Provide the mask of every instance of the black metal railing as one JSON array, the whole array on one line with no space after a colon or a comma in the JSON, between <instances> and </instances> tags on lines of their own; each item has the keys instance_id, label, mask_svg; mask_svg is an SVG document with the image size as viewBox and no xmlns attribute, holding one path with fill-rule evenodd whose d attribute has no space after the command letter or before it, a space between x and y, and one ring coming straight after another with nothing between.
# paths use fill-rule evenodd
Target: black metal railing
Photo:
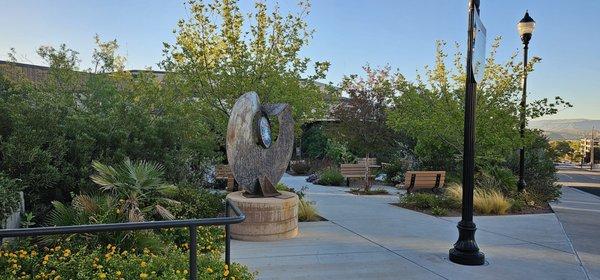
<instances>
[{"instance_id":1,"label":"black metal railing","mask_svg":"<svg viewBox=\"0 0 600 280\"><path fill-rule=\"evenodd\" d=\"M189 256L189 262L190 280L197 280L197 226L213 226L225 225L225 262L229 267L230 263L230 225L240 223L246 219L245 214L234 204L227 200L226 205L225 217L198 219L175 220L121 223L80 225L52 227L26 228L20 229L6 229L0 230L0 240L9 237L32 237L46 235L69 234L91 233L98 232L140 230L170 228L177 228L188 227L190 235ZM236 216L229 216L230 209L234 212Z\"/></svg>"}]
</instances>

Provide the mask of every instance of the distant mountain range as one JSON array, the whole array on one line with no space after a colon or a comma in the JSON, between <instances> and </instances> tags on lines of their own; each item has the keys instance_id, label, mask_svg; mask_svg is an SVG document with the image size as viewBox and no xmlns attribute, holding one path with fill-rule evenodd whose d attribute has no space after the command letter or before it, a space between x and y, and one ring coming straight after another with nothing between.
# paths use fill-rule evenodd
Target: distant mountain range
<instances>
[{"instance_id":1,"label":"distant mountain range","mask_svg":"<svg viewBox=\"0 0 600 280\"><path fill-rule=\"evenodd\" d=\"M547 136L552 140L573 140L580 139L586 136L589 137L592 129L595 127L596 131L595 137L600 137L600 120L578 119L557 119L555 120L533 120L529 122L529 128L534 128L544 130Z\"/></svg>"}]
</instances>

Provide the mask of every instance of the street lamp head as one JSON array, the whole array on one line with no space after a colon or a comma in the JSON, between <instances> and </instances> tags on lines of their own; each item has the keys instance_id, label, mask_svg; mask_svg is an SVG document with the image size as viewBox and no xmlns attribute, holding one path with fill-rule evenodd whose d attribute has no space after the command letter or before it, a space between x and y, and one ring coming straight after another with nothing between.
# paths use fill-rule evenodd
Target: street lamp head
<instances>
[{"instance_id":1,"label":"street lamp head","mask_svg":"<svg viewBox=\"0 0 600 280\"><path fill-rule=\"evenodd\" d=\"M532 34L535 28L535 22L529 15L527 10L523 18L519 21L517 25L518 31L523 43L527 45L532 36Z\"/></svg>"}]
</instances>

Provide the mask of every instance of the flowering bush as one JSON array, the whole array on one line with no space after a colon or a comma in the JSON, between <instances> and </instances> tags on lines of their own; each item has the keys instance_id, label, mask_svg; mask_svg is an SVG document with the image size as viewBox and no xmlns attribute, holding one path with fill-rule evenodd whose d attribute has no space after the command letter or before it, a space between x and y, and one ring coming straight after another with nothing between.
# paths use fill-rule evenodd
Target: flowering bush
<instances>
[{"instance_id":1,"label":"flowering bush","mask_svg":"<svg viewBox=\"0 0 600 280\"><path fill-rule=\"evenodd\" d=\"M110 244L104 247L99 246L94 248L82 247L78 249L58 246L51 248L39 248L35 246L30 246L26 249L14 250L5 245L0 251L0 278L8 280L19 279L114 279L120 280L133 279L147 279L176 280L189 279L188 263L189 251L185 248L174 245L166 246L160 251L153 251L149 249L137 250L122 250ZM210 253L200 253L198 257L198 279L253 279L254 275L248 271L246 267L238 264L233 264L229 268L221 259L220 254Z\"/></svg>"}]
</instances>

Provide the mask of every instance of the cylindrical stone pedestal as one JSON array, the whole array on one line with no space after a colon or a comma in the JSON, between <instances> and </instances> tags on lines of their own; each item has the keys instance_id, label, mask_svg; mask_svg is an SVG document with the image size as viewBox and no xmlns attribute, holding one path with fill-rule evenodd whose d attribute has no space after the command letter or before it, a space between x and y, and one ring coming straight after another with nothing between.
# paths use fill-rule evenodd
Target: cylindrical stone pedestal
<instances>
[{"instance_id":1,"label":"cylindrical stone pedestal","mask_svg":"<svg viewBox=\"0 0 600 280\"><path fill-rule=\"evenodd\" d=\"M245 221L239 224L235 224L231 225L231 237L236 240L253 241L272 241L293 238L298 234L298 206L299 200L297 195L291 192L279 191L282 195L275 197L261 198L249 198L242 195L242 190L228 194L227 198L239 208L246 216Z\"/></svg>"}]
</instances>

